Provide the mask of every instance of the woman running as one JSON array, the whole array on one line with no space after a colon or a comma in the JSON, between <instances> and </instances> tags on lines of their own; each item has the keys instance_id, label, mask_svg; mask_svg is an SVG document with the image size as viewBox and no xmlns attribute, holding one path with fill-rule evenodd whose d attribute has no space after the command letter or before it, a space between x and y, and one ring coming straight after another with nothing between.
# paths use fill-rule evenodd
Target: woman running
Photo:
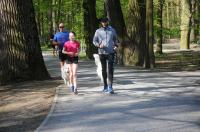
<instances>
[{"instance_id":1,"label":"woman running","mask_svg":"<svg viewBox=\"0 0 200 132\"><path fill-rule=\"evenodd\" d=\"M75 40L75 34L74 32L70 32L69 35L69 41L65 42L62 53L67 54L67 56L66 63L68 64L69 72L69 84L71 85L69 85L71 89L74 94L78 94L77 87L77 77L78 61L78 57L80 49L80 44L79 42Z\"/></svg>"}]
</instances>

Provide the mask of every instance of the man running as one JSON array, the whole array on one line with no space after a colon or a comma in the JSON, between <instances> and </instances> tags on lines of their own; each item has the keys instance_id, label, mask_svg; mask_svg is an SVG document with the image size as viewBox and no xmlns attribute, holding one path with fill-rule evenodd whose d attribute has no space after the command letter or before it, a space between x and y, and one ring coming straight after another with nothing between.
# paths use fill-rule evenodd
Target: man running
<instances>
[{"instance_id":1,"label":"man running","mask_svg":"<svg viewBox=\"0 0 200 132\"><path fill-rule=\"evenodd\" d=\"M102 67L102 73L104 85L103 90L103 92L110 93L114 93L113 86L112 88L113 78L113 74L114 70L113 66L114 62L114 49L117 48L117 42L118 44L116 32L110 25L109 27L108 18L102 18L100 21L102 27L96 30L93 40L93 44L97 47L98 47L98 52L99 54ZM107 71L108 68L108 73ZM107 80L108 77L108 82Z\"/></svg>"},{"instance_id":2,"label":"man running","mask_svg":"<svg viewBox=\"0 0 200 132\"><path fill-rule=\"evenodd\" d=\"M69 39L69 32L65 31L64 29L64 25L65 24L61 23L59 25L59 32L56 33L54 37L53 42L54 45L58 45L59 51L60 66L61 68L62 69L65 63L66 57L66 55L62 53L63 48L65 41L66 43Z\"/></svg>"}]
</instances>

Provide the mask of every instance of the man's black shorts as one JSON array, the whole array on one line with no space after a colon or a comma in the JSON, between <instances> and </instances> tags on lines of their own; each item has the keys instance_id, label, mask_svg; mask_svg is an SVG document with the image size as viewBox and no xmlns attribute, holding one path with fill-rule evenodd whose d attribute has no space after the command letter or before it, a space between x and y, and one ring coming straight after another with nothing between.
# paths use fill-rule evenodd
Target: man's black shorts
<instances>
[{"instance_id":1,"label":"man's black shorts","mask_svg":"<svg viewBox=\"0 0 200 132\"><path fill-rule=\"evenodd\" d=\"M66 54L63 54L60 50L59 52L59 57L60 61L65 61L66 59Z\"/></svg>"},{"instance_id":2,"label":"man's black shorts","mask_svg":"<svg viewBox=\"0 0 200 132\"><path fill-rule=\"evenodd\" d=\"M55 45L52 44L51 46L54 50L55 49Z\"/></svg>"}]
</instances>

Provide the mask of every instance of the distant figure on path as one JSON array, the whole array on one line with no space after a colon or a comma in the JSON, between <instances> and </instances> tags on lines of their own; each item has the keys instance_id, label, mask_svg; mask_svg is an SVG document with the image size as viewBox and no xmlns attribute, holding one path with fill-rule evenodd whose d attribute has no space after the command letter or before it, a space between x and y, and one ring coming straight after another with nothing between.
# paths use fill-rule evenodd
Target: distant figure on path
<instances>
[{"instance_id":1,"label":"distant figure on path","mask_svg":"<svg viewBox=\"0 0 200 132\"><path fill-rule=\"evenodd\" d=\"M96 30L93 40L93 44L97 47L98 47L98 53L100 58L102 69L103 82L104 82L103 92L110 93L114 93L113 86L112 87L113 81L113 74L114 70L113 66L114 62L114 51L118 46L118 41L116 32L110 25L109 27L108 18L102 18L100 21L102 27ZM108 73L107 71L108 69ZM108 82L107 80L108 78Z\"/></svg>"},{"instance_id":2,"label":"distant figure on path","mask_svg":"<svg viewBox=\"0 0 200 132\"><path fill-rule=\"evenodd\" d=\"M64 45L63 51L62 52L67 55L66 60L67 66L68 64L69 72L69 85L71 89L74 94L78 94L77 85L77 77L78 61L79 58L78 57L80 49L80 44L79 42L75 40L75 34L74 32L70 32L69 35L69 41L67 41Z\"/></svg>"},{"instance_id":3,"label":"distant figure on path","mask_svg":"<svg viewBox=\"0 0 200 132\"><path fill-rule=\"evenodd\" d=\"M50 38L50 44L52 48L52 53L54 57L58 55L58 46L53 44L54 36L55 35L51 35Z\"/></svg>"}]
</instances>

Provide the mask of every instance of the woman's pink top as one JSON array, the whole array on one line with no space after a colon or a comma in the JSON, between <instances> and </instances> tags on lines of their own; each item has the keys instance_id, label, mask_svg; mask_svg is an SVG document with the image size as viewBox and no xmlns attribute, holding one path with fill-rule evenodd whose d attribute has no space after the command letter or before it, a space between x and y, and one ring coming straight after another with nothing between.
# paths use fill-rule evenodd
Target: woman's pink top
<instances>
[{"instance_id":1,"label":"woman's pink top","mask_svg":"<svg viewBox=\"0 0 200 132\"><path fill-rule=\"evenodd\" d=\"M65 41L64 47L66 52L71 52L78 53L79 52L80 44L78 41L67 41L66 43Z\"/></svg>"}]
</instances>

